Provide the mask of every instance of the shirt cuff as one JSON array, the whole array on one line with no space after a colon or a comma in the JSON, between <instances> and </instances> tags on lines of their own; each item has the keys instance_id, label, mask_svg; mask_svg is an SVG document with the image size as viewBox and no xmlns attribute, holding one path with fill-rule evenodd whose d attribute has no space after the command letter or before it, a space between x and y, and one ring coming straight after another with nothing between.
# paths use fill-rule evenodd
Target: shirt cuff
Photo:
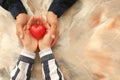
<instances>
[{"instance_id":1,"label":"shirt cuff","mask_svg":"<svg viewBox=\"0 0 120 80\"><path fill-rule=\"evenodd\" d=\"M40 57L41 61L41 63L47 64L45 63L48 62L50 60L55 59L55 58L52 52L51 48L46 48L48 49L45 49L39 52Z\"/></svg>"},{"instance_id":2,"label":"shirt cuff","mask_svg":"<svg viewBox=\"0 0 120 80\"><path fill-rule=\"evenodd\" d=\"M22 55L29 58L34 59L35 59L35 53L28 51L23 49L21 52L21 56Z\"/></svg>"},{"instance_id":3,"label":"shirt cuff","mask_svg":"<svg viewBox=\"0 0 120 80\"><path fill-rule=\"evenodd\" d=\"M52 52L51 48L47 48L47 49L42 50L39 52L40 58L41 58L47 55L52 54Z\"/></svg>"}]
</instances>

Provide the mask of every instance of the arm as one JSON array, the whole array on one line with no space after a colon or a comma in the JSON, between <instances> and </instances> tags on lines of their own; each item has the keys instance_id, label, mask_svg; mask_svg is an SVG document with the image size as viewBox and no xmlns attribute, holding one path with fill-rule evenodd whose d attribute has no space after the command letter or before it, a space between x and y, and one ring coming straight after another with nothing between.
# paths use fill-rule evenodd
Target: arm
<instances>
[{"instance_id":1,"label":"arm","mask_svg":"<svg viewBox=\"0 0 120 80\"><path fill-rule=\"evenodd\" d=\"M52 51L50 47L52 46L50 46L54 38L55 38L53 34L55 29L53 28L55 27L50 27L47 22L48 21L46 21L41 17L35 17L37 18L34 17L30 19L29 24L29 25L33 25L36 21L38 25L41 24L45 26L46 28L46 32L44 36L39 40L38 41L38 47L40 51L39 53L42 65L42 71L44 79L45 80L64 80L62 73L59 68L59 66L58 66Z\"/></svg>"},{"instance_id":2,"label":"arm","mask_svg":"<svg viewBox=\"0 0 120 80\"><path fill-rule=\"evenodd\" d=\"M12 16L16 19L16 32L18 36L19 39L24 37L23 30L24 27L27 23L29 19L29 15L28 17L27 12L21 1L22 0L0 0L0 4L2 7L10 12L11 12Z\"/></svg>"},{"instance_id":3,"label":"arm","mask_svg":"<svg viewBox=\"0 0 120 80\"><path fill-rule=\"evenodd\" d=\"M40 52L39 53L42 65L42 73L44 76L44 80L64 80L63 74L62 73L56 61L52 51L51 48L47 48L45 49Z\"/></svg>"},{"instance_id":4,"label":"arm","mask_svg":"<svg viewBox=\"0 0 120 80\"><path fill-rule=\"evenodd\" d=\"M47 16L47 20L50 26L55 28L54 32L55 38L51 45L52 46L54 46L56 43L58 39L58 33L59 35L58 31L59 33L58 24L59 26L58 22L58 18L69 8L78 0L53 0L53 1L48 10Z\"/></svg>"},{"instance_id":5,"label":"arm","mask_svg":"<svg viewBox=\"0 0 120 80\"><path fill-rule=\"evenodd\" d=\"M17 15L21 13L27 13L27 12L21 1L22 0L0 0L0 5L5 9L9 11L10 11L14 18L16 18Z\"/></svg>"},{"instance_id":6,"label":"arm","mask_svg":"<svg viewBox=\"0 0 120 80\"><path fill-rule=\"evenodd\" d=\"M11 74L11 80L29 80L30 78L32 66L34 62L35 56L35 52L37 49L37 47L38 43L37 45L38 41L34 38L33 38L29 30L25 27L24 28L24 32L23 30L24 38L20 38L20 39L23 44L24 45L22 45L24 50L22 51L15 67L12 71Z\"/></svg>"},{"instance_id":7,"label":"arm","mask_svg":"<svg viewBox=\"0 0 120 80\"><path fill-rule=\"evenodd\" d=\"M53 1L48 10L49 11L51 11L57 15L57 17L59 17L69 8L78 0L53 0Z\"/></svg>"},{"instance_id":8,"label":"arm","mask_svg":"<svg viewBox=\"0 0 120 80\"><path fill-rule=\"evenodd\" d=\"M35 57L35 53L34 53L27 51L23 50L20 55L18 59L17 63L14 68L11 72L11 80L29 80L31 75L32 66L34 62Z\"/></svg>"}]
</instances>

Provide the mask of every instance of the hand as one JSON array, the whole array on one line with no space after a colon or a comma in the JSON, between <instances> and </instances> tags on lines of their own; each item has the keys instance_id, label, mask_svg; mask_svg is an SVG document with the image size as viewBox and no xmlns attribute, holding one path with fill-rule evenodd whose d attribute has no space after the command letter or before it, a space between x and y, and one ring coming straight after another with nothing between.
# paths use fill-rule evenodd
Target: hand
<instances>
[{"instance_id":1,"label":"hand","mask_svg":"<svg viewBox=\"0 0 120 80\"><path fill-rule=\"evenodd\" d=\"M38 42L31 34L29 30L28 31L27 27L24 27L23 31L24 37L22 38L20 38L23 44L24 49L31 52L35 52L37 50Z\"/></svg>"},{"instance_id":2,"label":"hand","mask_svg":"<svg viewBox=\"0 0 120 80\"><path fill-rule=\"evenodd\" d=\"M28 20L27 29L31 28L29 27L36 24L41 24L45 26L47 31L46 32L46 33L43 38L39 40L38 45L39 43L39 49L42 50L46 48L51 47L51 44L54 38L55 38L53 32L54 34L54 30L55 28L54 27L50 27L48 23L40 16L38 17L31 17L29 21Z\"/></svg>"},{"instance_id":3,"label":"hand","mask_svg":"<svg viewBox=\"0 0 120 80\"><path fill-rule=\"evenodd\" d=\"M46 33L43 38L39 40L38 45L39 43L39 49L42 50L46 48L47 48L51 47L51 43L52 43L55 37L54 34L55 28L51 26L50 28L49 24L41 17L37 17L39 18L33 18L33 21L31 20L33 22L37 20L38 22L46 27Z\"/></svg>"},{"instance_id":4,"label":"hand","mask_svg":"<svg viewBox=\"0 0 120 80\"><path fill-rule=\"evenodd\" d=\"M50 26L50 27L54 28L53 34L55 37L52 43L51 42L51 46L53 46L57 43L58 37L58 32L59 34L58 27L58 21L57 14L56 16L53 12L49 11L47 14L47 20Z\"/></svg>"},{"instance_id":5,"label":"hand","mask_svg":"<svg viewBox=\"0 0 120 80\"><path fill-rule=\"evenodd\" d=\"M17 25L16 29L16 33L22 45L21 38L25 37L24 36L23 34L23 30L24 26L26 26L29 19L29 16L28 15L24 13L20 13L16 18L16 27Z\"/></svg>"},{"instance_id":6,"label":"hand","mask_svg":"<svg viewBox=\"0 0 120 80\"><path fill-rule=\"evenodd\" d=\"M54 29L55 28L51 27L47 30L47 32L43 38L39 40L39 49L42 50L48 48L52 47L51 46L51 42L52 43L55 37L53 34L54 34Z\"/></svg>"}]
</instances>

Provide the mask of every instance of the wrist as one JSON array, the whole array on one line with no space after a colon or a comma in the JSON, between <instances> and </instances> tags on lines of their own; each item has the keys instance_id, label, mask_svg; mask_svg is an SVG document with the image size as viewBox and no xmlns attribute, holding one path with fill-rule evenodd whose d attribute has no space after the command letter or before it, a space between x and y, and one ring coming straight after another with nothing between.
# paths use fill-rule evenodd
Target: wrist
<instances>
[{"instance_id":1,"label":"wrist","mask_svg":"<svg viewBox=\"0 0 120 80\"><path fill-rule=\"evenodd\" d=\"M34 52L37 51L29 48L25 48L24 46L24 50L32 53L36 53Z\"/></svg>"},{"instance_id":2,"label":"wrist","mask_svg":"<svg viewBox=\"0 0 120 80\"><path fill-rule=\"evenodd\" d=\"M21 51L21 55L34 59L35 59L35 53L28 51L24 49Z\"/></svg>"},{"instance_id":3,"label":"wrist","mask_svg":"<svg viewBox=\"0 0 120 80\"><path fill-rule=\"evenodd\" d=\"M23 17L28 15L25 13L21 13L17 15L16 19L18 19L19 17Z\"/></svg>"},{"instance_id":4,"label":"wrist","mask_svg":"<svg viewBox=\"0 0 120 80\"><path fill-rule=\"evenodd\" d=\"M49 46L43 46L39 47L40 50L44 50L48 48L52 48Z\"/></svg>"},{"instance_id":5,"label":"wrist","mask_svg":"<svg viewBox=\"0 0 120 80\"><path fill-rule=\"evenodd\" d=\"M57 16L54 12L50 11L48 11L47 16L51 15L52 16L56 18L57 18Z\"/></svg>"}]
</instances>

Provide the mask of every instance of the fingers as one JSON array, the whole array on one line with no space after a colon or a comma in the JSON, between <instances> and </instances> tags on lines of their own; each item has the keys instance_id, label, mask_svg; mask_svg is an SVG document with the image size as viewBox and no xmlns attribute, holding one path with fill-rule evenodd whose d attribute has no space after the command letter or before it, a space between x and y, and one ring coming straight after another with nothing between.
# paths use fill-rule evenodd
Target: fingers
<instances>
[{"instance_id":1,"label":"fingers","mask_svg":"<svg viewBox=\"0 0 120 80\"><path fill-rule=\"evenodd\" d=\"M45 26L47 30L49 27L50 27L47 22L48 21L46 21L40 16L38 17L34 16L32 17L31 17L27 24L27 29L28 29L33 25L37 25L41 24Z\"/></svg>"},{"instance_id":2,"label":"fingers","mask_svg":"<svg viewBox=\"0 0 120 80\"><path fill-rule=\"evenodd\" d=\"M54 27L50 27L50 28L47 33L49 37L50 41L50 45L52 46L57 42L57 38L55 34L55 28Z\"/></svg>"},{"instance_id":3,"label":"fingers","mask_svg":"<svg viewBox=\"0 0 120 80\"><path fill-rule=\"evenodd\" d=\"M35 24L36 20L34 16L32 16L29 20L27 24L27 29L28 29L33 25Z\"/></svg>"},{"instance_id":4,"label":"fingers","mask_svg":"<svg viewBox=\"0 0 120 80\"><path fill-rule=\"evenodd\" d=\"M50 27L48 23L47 22L43 17L40 16L36 19L41 22L38 23L44 25L46 29L49 29Z\"/></svg>"},{"instance_id":5,"label":"fingers","mask_svg":"<svg viewBox=\"0 0 120 80\"><path fill-rule=\"evenodd\" d=\"M23 47L23 42L22 42L24 35L23 31L23 27L19 25L17 25L16 29L16 33L21 44Z\"/></svg>"},{"instance_id":6,"label":"fingers","mask_svg":"<svg viewBox=\"0 0 120 80\"><path fill-rule=\"evenodd\" d=\"M16 32L16 33L19 38L23 38L23 27L19 25L17 25Z\"/></svg>"},{"instance_id":7,"label":"fingers","mask_svg":"<svg viewBox=\"0 0 120 80\"><path fill-rule=\"evenodd\" d=\"M51 47L52 47L57 43L58 39L58 34L59 34L58 30L55 26L51 26L51 38L53 39L51 43Z\"/></svg>"},{"instance_id":8,"label":"fingers","mask_svg":"<svg viewBox=\"0 0 120 80\"><path fill-rule=\"evenodd\" d=\"M37 19L40 23L38 24L44 24L42 25L46 24L46 22L41 16L38 16Z\"/></svg>"},{"instance_id":9,"label":"fingers","mask_svg":"<svg viewBox=\"0 0 120 80\"><path fill-rule=\"evenodd\" d=\"M26 27L25 25L23 32L24 36L24 38L20 39L22 38L19 38L20 42L24 43L22 44L25 45L27 41L28 43L31 39L31 36L29 31Z\"/></svg>"},{"instance_id":10,"label":"fingers","mask_svg":"<svg viewBox=\"0 0 120 80\"><path fill-rule=\"evenodd\" d=\"M51 37L54 39L56 36L55 37L57 30L54 26L51 26Z\"/></svg>"},{"instance_id":11,"label":"fingers","mask_svg":"<svg viewBox=\"0 0 120 80\"><path fill-rule=\"evenodd\" d=\"M25 37L27 36L28 37L32 36L31 35L30 30L29 32L29 28L28 30L26 25L23 30Z\"/></svg>"},{"instance_id":12,"label":"fingers","mask_svg":"<svg viewBox=\"0 0 120 80\"><path fill-rule=\"evenodd\" d=\"M52 47L57 43L59 35L58 36L58 32L55 33L57 34L54 34L53 40L51 44L51 48Z\"/></svg>"},{"instance_id":13,"label":"fingers","mask_svg":"<svg viewBox=\"0 0 120 80\"><path fill-rule=\"evenodd\" d=\"M28 29L33 25L40 24L40 22L37 17L33 16L29 19L29 20L27 24L27 29Z\"/></svg>"},{"instance_id":14,"label":"fingers","mask_svg":"<svg viewBox=\"0 0 120 80\"><path fill-rule=\"evenodd\" d=\"M25 39L29 40L30 38L30 34L28 29L24 31L25 33Z\"/></svg>"},{"instance_id":15,"label":"fingers","mask_svg":"<svg viewBox=\"0 0 120 80\"><path fill-rule=\"evenodd\" d=\"M51 46L52 47L57 43L58 39L58 37L54 37L56 38L52 41Z\"/></svg>"}]
</instances>

